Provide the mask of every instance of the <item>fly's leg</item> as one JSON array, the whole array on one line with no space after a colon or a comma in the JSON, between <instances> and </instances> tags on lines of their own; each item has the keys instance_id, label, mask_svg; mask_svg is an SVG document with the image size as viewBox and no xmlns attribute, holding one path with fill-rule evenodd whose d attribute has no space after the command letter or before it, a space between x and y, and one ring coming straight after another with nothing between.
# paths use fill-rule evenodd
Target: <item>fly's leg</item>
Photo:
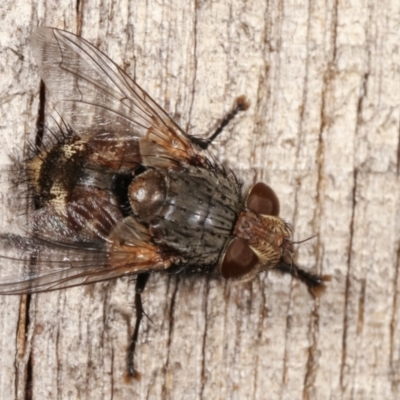
<instances>
[{"instance_id":1,"label":"fly's leg","mask_svg":"<svg viewBox=\"0 0 400 400\"><path fill-rule=\"evenodd\" d=\"M322 294L325 289L325 282L330 281L330 276L324 275L317 275L303 270L293 263L287 263L282 260L273 268L285 273L288 273L305 284L306 284L309 290L313 296L318 297Z\"/></svg>"},{"instance_id":2,"label":"fly's leg","mask_svg":"<svg viewBox=\"0 0 400 400\"><path fill-rule=\"evenodd\" d=\"M245 111L249 108L250 104L246 97L243 95L237 98L234 103L233 107L226 116L225 116L216 130L208 139L204 139L193 137L190 138L199 146L205 151L209 146L219 135L223 130L232 120L240 111Z\"/></svg>"},{"instance_id":3,"label":"fly's leg","mask_svg":"<svg viewBox=\"0 0 400 400\"><path fill-rule=\"evenodd\" d=\"M135 290L135 299L136 319L134 331L132 336L128 350L127 359L127 369L129 377L138 378L138 372L134 368L134 354L136 345L138 338L141 320L145 314L144 312L142 300L141 295L145 287L150 275L149 273L142 273L137 275Z\"/></svg>"}]
</instances>

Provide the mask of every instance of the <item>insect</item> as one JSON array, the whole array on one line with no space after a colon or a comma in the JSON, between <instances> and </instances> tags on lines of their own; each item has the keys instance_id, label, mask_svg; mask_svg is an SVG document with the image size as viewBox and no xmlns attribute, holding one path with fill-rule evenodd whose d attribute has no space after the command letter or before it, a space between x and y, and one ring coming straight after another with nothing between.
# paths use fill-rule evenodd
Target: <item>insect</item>
<instances>
[{"instance_id":1,"label":"insect","mask_svg":"<svg viewBox=\"0 0 400 400\"><path fill-rule=\"evenodd\" d=\"M23 251L23 257L12 259L13 263L21 266L20 275L0 280L0 294L25 294L61 289L129 275L137 275L135 296L136 322L127 357L127 372L134 377L134 354L141 320L144 314L141 296L150 274L155 272L201 274L243 281L252 279L260 272L274 269L298 278L316 295L324 289L326 277L312 274L299 268L293 261L292 228L279 215L280 210L278 197L268 185L257 182L244 194L240 182L232 171L223 167L208 151L209 146L238 112L249 107L244 97L239 97L230 113L223 119L219 128L206 140L185 134L158 104L103 53L83 39L65 31L51 28L39 28L30 40L38 62L40 74L62 120L55 131L50 129L50 140L35 144L24 164L24 172L34 207L26 235L0 234L2 249L18 249Z\"/></svg>"}]
</instances>

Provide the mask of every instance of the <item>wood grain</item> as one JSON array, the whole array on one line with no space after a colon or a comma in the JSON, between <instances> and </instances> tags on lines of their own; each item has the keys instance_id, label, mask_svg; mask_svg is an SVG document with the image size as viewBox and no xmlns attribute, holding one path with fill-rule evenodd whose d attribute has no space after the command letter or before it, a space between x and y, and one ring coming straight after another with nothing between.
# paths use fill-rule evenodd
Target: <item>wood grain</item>
<instances>
[{"instance_id":1,"label":"wood grain","mask_svg":"<svg viewBox=\"0 0 400 400\"><path fill-rule=\"evenodd\" d=\"M298 246L298 264L333 277L323 298L315 301L302 285L278 274L260 275L254 282L243 284L204 280L181 280L153 275L144 296L148 319L144 323L136 357L142 380L126 384L123 379L127 341L134 322L133 299L134 283L127 279L33 296L28 304L19 296L0 297L0 399L378 399L400 398L399 242L400 2L393 0L379 2L267 1L116 1L47 1L5 0L0 7L2 30L0 38L0 165L9 164L8 154L17 154L26 139L33 138L38 106L39 79L27 41L36 26L52 26L78 33L104 51L161 104L188 133L202 136L213 130L238 95L246 94L252 107L235 121L211 150L230 165L247 185L259 179L270 184L280 196L282 216L293 223L296 240L319 236ZM10 209L15 199L4 173L1 174L0 231L20 230Z\"/></svg>"}]
</instances>

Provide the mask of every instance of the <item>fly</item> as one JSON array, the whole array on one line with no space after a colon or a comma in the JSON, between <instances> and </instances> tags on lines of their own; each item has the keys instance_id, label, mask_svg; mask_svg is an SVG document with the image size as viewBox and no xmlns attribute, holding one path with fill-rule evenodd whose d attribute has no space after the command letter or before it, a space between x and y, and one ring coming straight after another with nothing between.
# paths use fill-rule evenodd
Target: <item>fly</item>
<instances>
[{"instance_id":1,"label":"fly","mask_svg":"<svg viewBox=\"0 0 400 400\"><path fill-rule=\"evenodd\" d=\"M135 376L134 355L141 320L144 314L141 295L152 272L177 273L195 273L243 281L252 279L261 272L274 269L291 275L305 283L315 296L324 289L327 278L300 269L293 261L292 227L280 215L279 200L274 191L264 183L255 183L245 194L240 182L232 171L223 167L207 149L237 113L247 109L249 105L243 96L237 99L231 112L224 118L216 132L207 139L201 139L185 134L156 102L103 53L83 39L65 31L51 28L39 28L32 37L31 42L38 61L40 74L62 120L51 140L36 143L24 165L24 172L35 207L25 236L2 234L0 240L5 253L7 248L22 249L26 257L13 259L13 263L22 266L20 275L0 280L0 294L27 294L61 289L131 275L137 275L135 295L136 321L128 352L127 365L129 376ZM35 265L26 266L32 254L36 260Z\"/></svg>"}]
</instances>

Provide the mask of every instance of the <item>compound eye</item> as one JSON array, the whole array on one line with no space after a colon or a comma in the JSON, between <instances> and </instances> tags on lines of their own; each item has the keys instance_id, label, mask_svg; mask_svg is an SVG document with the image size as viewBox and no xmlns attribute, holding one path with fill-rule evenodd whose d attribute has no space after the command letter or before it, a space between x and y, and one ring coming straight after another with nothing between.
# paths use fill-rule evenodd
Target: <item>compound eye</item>
<instances>
[{"instance_id":1,"label":"compound eye","mask_svg":"<svg viewBox=\"0 0 400 400\"><path fill-rule=\"evenodd\" d=\"M259 262L258 258L253 251L248 245L246 240L239 238L235 238L230 242L228 246L221 264L220 271L221 275L226 279L239 279L250 273L256 266Z\"/></svg>"},{"instance_id":2,"label":"compound eye","mask_svg":"<svg viewBox=\"0 0 400 400\"><path fill-rule=\"evenodd\" d=\"M252 211L259 214L275 216L279 216L280 209L280 205L279 200L272 188L267 185L263 183L259 182L252 186L249 193L246 203L246 207Z\"/></svg>"}]
</instances>

